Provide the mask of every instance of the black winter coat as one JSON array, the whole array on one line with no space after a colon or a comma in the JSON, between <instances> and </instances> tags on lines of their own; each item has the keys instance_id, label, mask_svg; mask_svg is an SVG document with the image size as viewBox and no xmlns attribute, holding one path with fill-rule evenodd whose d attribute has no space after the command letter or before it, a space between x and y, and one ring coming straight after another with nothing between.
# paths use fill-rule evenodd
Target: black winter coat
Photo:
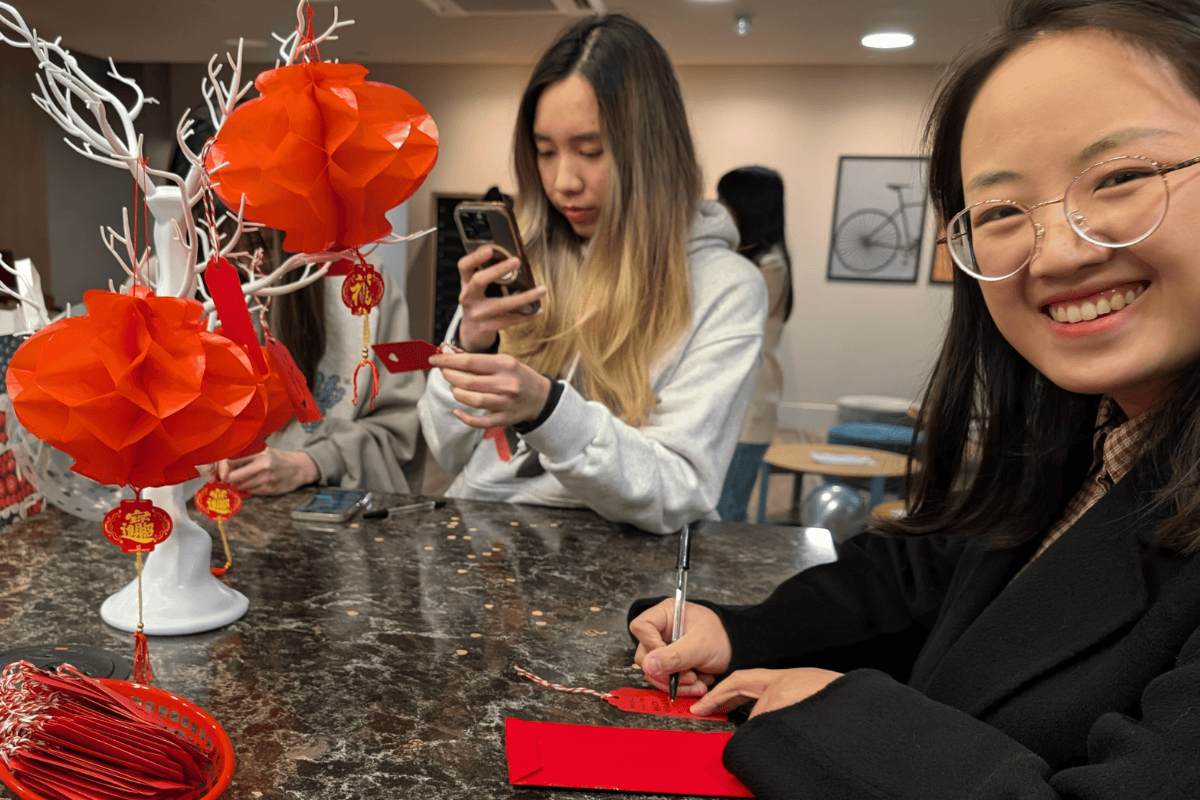
<instances>
[{"instance_id":1,"label":"black winter coat","mask_svg":"<svg viewBox=\"0 0 1200 800\"><path fill-rule=\"evenodd\" d=\"M1200 560L1157 548L1152 543L1159 519L1144 511L1150 491L1134 470L1013 581L1035 545L1004 549L988 548L982 541L932 537L902 540L863 535L840 547L839 561L809 569L779 587L762 605L717 609L731 637L735 669L753 666L821 666L841 670L859 666L801 703L754 718L740 727L725 750L724 763L760 798L890 798L935 799L1066 798L1116 800L1151 798L1200 798Z\"/></svg>"}]
</instances>

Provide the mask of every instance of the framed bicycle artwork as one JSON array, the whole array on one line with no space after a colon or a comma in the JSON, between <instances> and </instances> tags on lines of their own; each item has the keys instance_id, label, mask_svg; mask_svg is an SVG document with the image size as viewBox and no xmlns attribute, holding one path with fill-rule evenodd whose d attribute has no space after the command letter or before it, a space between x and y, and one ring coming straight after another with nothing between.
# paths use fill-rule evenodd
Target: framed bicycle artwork
<instances>
[{"instance_id":1,"label":"framed bicycle artwork","mask_svg":"<svg viewBox=\"0 0 1200 800\"><path fill-rule=\"evenodd\" d=\"M919 271L919 260L925 224L926 194L926 157L840 156L827 277L832 280L915 282Z\"/></svg>"}]
</instances>

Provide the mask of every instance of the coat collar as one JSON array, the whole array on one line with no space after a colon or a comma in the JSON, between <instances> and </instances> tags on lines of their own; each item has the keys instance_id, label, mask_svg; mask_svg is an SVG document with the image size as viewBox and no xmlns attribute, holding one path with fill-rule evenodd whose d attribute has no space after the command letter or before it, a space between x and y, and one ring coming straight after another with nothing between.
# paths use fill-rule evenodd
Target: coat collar
<instances>
[{"instance_id":1,"label":"coat collar","mask_svg":"<svg viewBox=\"0 0 1200 800\"><path fill-rule=\"evenodd\" d=\"M1034 678L1071 659L1140 616L1146 610L1148 594L1141 562L1142 543L1151 538L1159 519L1142 511L1146 499L1134 473L1119 482L1017 578L1011 578L1034 552L1031 547L983 550L956 581L940 618L914 670L912 684L932 698L978 716Z\"/></svg>"}]
</instances>

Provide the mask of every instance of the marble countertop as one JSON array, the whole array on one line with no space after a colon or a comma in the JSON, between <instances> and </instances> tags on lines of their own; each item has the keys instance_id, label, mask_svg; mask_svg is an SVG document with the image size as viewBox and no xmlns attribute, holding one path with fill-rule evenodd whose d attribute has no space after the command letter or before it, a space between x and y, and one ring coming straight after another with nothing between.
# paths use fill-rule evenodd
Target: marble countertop
<instances>
[{"instance_id":1,"label":"marble countertop","mask_svg":"<svg viewBox=\"0 0 1200 800\"><path fill-rule=\"evenodd\" d=\"M204 708L223 725L236 751L237 769L225 798L360 800L412 796L432 800L467 797L539 800L613 798L614 793L511 786L508 781L503 732L505 718L629 727L731 729L731 723L704 723L623 712L592 696L555 692L516 675L514 663L555 683L605 690L647 685L632 664L633 648L626 629L626 610L635 598L672 593L678 540L608 523L589 511L456 501L443 508L381 520L318 526L293 521L289 514L312 490L283 497L251 499L227 528L234 561L225 581L250 598L246 616L219 630L194 635L149 638L156 685ZM97 525L51 509L0 533L0 651L22 644L78 644L100 647L132 659L132 636L103 624L97 612L102 600L134 578L134 560L106 541ZM753 603L797 569L834 557L828 533L803 528L707 523L693 532L690 597L735 603ZM198 519L215 536L214 566L224 557L214 524ZM375 505L396 505L419 498L384 495ZM0 798L14 796L0 785Z\"/></svg>"}]
</instances>

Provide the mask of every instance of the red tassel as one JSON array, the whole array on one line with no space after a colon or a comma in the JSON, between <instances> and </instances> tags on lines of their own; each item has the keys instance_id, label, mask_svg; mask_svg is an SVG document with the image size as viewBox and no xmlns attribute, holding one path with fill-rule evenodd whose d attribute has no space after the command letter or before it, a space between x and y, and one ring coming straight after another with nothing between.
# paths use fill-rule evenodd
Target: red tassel
<instances>
[{"instance_id":1,"label":"red tassel","mask_svg":"<svg viewBox=\"0 0 1200 800\"><path fill-rule=\"evenodd\" d=\"M372 391L370 399L370 409L374 411L379 385L379 374L375 365L368 360L364 360L357 365L352 378L354 385L354 389L352 397L352 403L356 405L358 401L358 395L357 378L359 370L364 366L370 367L372 377Z\"/></svg>"},{"instance_id":2,"label":"red tassel","mask_svg":"<svg viewBox=\"0 0 1200 800\"><path fill-rule=\"evenodd\" d=\"M148 643L145 635L141 631L134 633L135 647L135 655L132 667L132 677L134 682L147 685L152 683L155 678L150 664L148 650Z\"/></svg>"}]
</instances>

